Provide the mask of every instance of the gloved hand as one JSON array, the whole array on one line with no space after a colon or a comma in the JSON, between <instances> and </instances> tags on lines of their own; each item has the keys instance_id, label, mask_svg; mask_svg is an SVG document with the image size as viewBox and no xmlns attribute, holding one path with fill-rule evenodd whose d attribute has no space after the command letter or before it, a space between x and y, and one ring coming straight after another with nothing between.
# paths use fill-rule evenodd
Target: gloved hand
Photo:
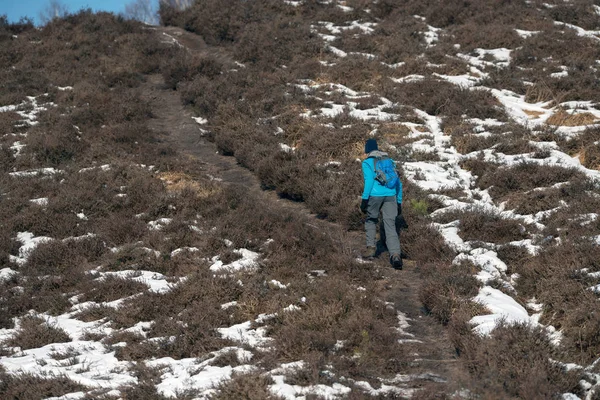
<instances>
[{"instance_id":1,"label":"gloved hand","mask_svg":"<svg viewBox=\"0 0 600 400\"><path fill-rule=\"evenodd\" d=\"M402 205L401 203L397 203L397 214L400 215L402 214Z\"/></svg>"},{"instance_id":2,"label":"gloved hand","mask_svg":"<svg viewBox=\"0 0 600 400\"><path fill-rule=\"evenodd\" d=\"M395 220L396 230L398 233L402 230L408 229L408 225L403 215L399 214L396 218Z\"/></svg>"},{"instance_id":3,"label":"gloved hand","mask_svg":"<svg viewBox=\"0 0 600 400\"><path fill-rule=\"evenodd\" d=\"M363 214L366 214L367 212L368 203L368 199L362 199L361 202L360 209Z\"/></svg>"}]
</instances>

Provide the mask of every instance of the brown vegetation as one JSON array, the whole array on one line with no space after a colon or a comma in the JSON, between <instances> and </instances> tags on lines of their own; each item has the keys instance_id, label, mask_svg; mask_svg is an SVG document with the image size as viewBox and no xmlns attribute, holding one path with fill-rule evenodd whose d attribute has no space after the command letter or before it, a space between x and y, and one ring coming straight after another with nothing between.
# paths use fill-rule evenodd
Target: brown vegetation
<instances>
[{"instance_id":1,"label":"brown vegetation","mask_svg":"<svg viewBox=\"0 0 600 400\"><path fill-rule=\"evenodd\" d=\"M38 126L19 126L20 116L13 112L0 113L1 132L29 133L19 157L10 149L18 136L1 137L0 264L21 274L0 282L0 327L13 329L13 319L31 311L59 314L73 309L70 299L97 302L75 317L89 322L103 318L117 331L102 340L116 351L117 358L136 364L139 384L122 390L122 398L164 399L156 390L159 372L143 366L150 357L203 357L229 343L215 329L256 319L260 313L278 314L263 325L274 342L272 350L256 356L267 366L302 359L306 366L285 378L302 385L339 382L340 377L372 381L406 372L412 359L397 339L395 312L381 301L379 267L357 263L350 247L352 231L363 227L356 204L359 193L362 144L372 131L397 149L391 155L400 160L415 159L404 146L412 141L407 123L423 124L413 107L440 118L454 145L463 155L491 148L506 155L534 153L531 131L510 124L508 116L490 91L461 88L430 74L467 74L469 66L456 53L475 54L476 48L512 48L512 64L509 68L482 67L489 76L480 85L514 91L532 101L599 100L598 80L590 68L600 56L593 40L579 37L553 20L594 28L598 19L587 0L545 8L538 2L382 1L370 4L357 0L348 14L335 4L310 1L297 9L280 1L249 2L205 0L182 13L161 3L160 20L198 34L214 53L200 55L157 41L154 30L109 14L84 11L52 22L37 31L28 20L13 25L0 18L0 106L20 104L24 111L31 108L26 95L55 104L37 116ZM529 162L501 168L476 156L461 163L478 177L476 185L521 214L553 209L566 200L571 206L548 218L544 235L564 239L562 245L546 245L537 257L507 242L527 238L535 229L477 208L439 218L460 219L460 235L464 240L494 242L510 273L519 273L516 288L522 298L536 297L545 307L542 321L564 331L561 355L538 328L499 326L488 339L475 336L466 321L486 311L469 301L481 287L471 263L452 264L455 254L431 225L428 215L442 204L407 182L404 213L411 229L402 233L403 252L418 264L424 281L420 294L425 310L446 326L472 380L463 385L479 397L546 398L577 390L578 373L567 373L551 359L589 363L599 352L597 296L588 288L597 283L581 269L599 272L597 247L570 238L598 233L598 221L581 225L580 215L598 211L597 188L572 169ZM183 103L208 120L206 137L258 176L263 188L305 205L319 218L339 223L342 229L323 230L307 217L276 207L264 207L264 196L206 179L206 171L163 145L161 133L148 128L153 111L140 93L149 75L161 73L167 88L179 92ZM33 385L50 397L84 389L67 380L10 375L1 370L0 395L34 399ZM72 338L36 317L26 317L7 345L31 348ZM268 377L252 372L216 388L213 398L270 398ZM332 45L349 52L375 53L336 59L316 34L329 32L314 21L331 21L344 26L355 20L378 22L372 35L357 35L357 29L346 30ZM332 119L317 110L353 100L362 111L383 104L382 96L394 103L385 109L396 114L393 121L359 121L346 110ZM591 168L599 166L598 129L590 129L572 142L549 136ZM148 270L163 274L174 287L168 293L155 293L128 277L99 277L96 271ZM208 269L214 256L226 263L236 260L238 247L261 252L255 272L215 273ZM11 261L23 244L15 239L21 231L52 238L32 251L22 266ZM491 118L507 123L487 136L476 135L466 118ZM8 176L8 172L53 166L63 172L43 179ZM588 114L568 115L562 112L547 121L552 125L584 125L595 121ZM141 321L154 321L144 336L120 331ZM435 46L428 46L423 36L429 25L443 29ZM423 81L396 83L388 78L427 73ZM335 90L334 82L364 94L358 99ZM514 28L541 31L527 38L519 37ZM307 80L319 82L306 92L295 86ZM100 303L125 298L117 310ZM286 290L268 283L275 278L287 284ZM226 354L215 365L236 363ZM48 197L45 207L28 200ZM567 77L550 77L565 66ZM169 217L159 230L150 223ZM225 310L220 305L236 301L237 306ZM313 112L311 119L298 116L305 111ZM325 276L314 276L313 270L325 270ZM332 368L339 377L322 374ZM195 249L175 254L183 246ZM281 311L292 303L296 311ZM406 62L395 69L386 64ZM295 148L285 152L280 143Z\"/></svg>"},{"instance_id":2,"label":"brown vegetation","mask_svg":"<svg viewBox=\"0 0 600 400\"><path fill-rule=\"evenodd\" d=\"M65 377L42 377L23 373L21 374L13 374L7 373L3 367L0 367L0 395L7 399L34 400L51 397L58 397L75 392L85 390L84 386L77 384Z\"/></svg>"},{"instance_id":3,"label":"brown vegetation","mask_svg":"<svg viewBox=\"0 0 600 400\"><path fill-rule=\"evenodd\" d=\"M33 316L23 317L19 322L19 328L18 332L15 336L8 340L6 344L13 347L18 347L23 350L27 349L38 348L50 344L55 343L70 342L72 339L65 331L49 324L42 318Z\"/></svg>"}]
</instances>

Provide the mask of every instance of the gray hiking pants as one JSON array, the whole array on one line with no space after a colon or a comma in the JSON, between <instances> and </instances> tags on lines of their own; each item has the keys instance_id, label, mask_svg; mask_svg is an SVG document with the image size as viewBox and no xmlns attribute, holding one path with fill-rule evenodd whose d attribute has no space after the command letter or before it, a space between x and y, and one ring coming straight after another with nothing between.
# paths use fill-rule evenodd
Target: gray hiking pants
<instances>
[{"instance_id":1,"label":"gray hiking pants","mask_svg":"<svg viewBox=\"0 0 600 400\"><path fill-rule=\"evenodd\" d=\"M400 255L400 244L398 234L395 225L395 220L398 212L396 200L396 196L388 196L384 197L370 197L368 202L367 213L367 218L365 222L366 240L367 246L376 246L376 238L378 219L381 211L382 216L382 223L385 234L385 243L390 255L396 254Z\"/></svg>"}]
</instances>

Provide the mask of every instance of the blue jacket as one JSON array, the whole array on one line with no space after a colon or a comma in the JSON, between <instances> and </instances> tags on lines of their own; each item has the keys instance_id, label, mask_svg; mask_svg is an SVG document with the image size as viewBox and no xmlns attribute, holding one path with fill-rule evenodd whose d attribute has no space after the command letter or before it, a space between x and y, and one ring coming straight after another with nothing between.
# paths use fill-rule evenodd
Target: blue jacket
<instances>
[{"instance_id":1,"label":"blue jacket","mask_svg":"<svg viewBox=\"0 0 600 400\"><path fill-rule=\"evenodd\" d=\"M366 159L362 161L362 169L364 181L364 189L361 198L366 200L370 197L377 197L396 196L397 203L402 203L402 184L399 179L397 187L391 189L386 187L374 179L376 176L374 162L374 157L387 157L387 153L376 150L369 153Z\"/></svg>"}]
</instances>

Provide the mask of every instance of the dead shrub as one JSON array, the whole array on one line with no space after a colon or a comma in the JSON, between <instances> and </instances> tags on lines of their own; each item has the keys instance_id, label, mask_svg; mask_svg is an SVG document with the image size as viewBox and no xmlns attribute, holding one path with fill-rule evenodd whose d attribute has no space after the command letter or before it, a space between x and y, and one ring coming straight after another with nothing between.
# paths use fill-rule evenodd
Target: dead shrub
<instances>
[{"instance_id":1,"label":"dead shrub","mask_svg":"<svg viewBox=\"0 0 600 400\"><path fill-rule=\"evenodd\" d=\"M34 23L31 19L26 17L22 17L16 22L9 22L6 15L2 15L0 18L0 31L3 33L9 33L13 35L18 35L25 32L30 31L35 29Z\"/></svg>"},{"instance_id":2,"label":"dead shrub","mask_svg":"<svg viewBox=\"0 0 600 400\"><path fill-rule=\"evenodd\" d=\"M118 86L122 87L133 88L137 87L144 82L145 78L142 74L135 71L127 70L122 67L115 67L103 74L103 80L106 85L110 88L118 87Z\"/></svg>"},{"instance_id":3,"label":"dead shrub","mask_svg":"<svg viewBox=\"0 0 600 400\"><path fill-rule=\"evenodd\" d=\"M537 11L533 4L510 1L509 2L497 0L483 3L465 2L457 0L453 0L441 3L433 0L427 0L420 2L409 2L409 6L403 11L411 15L416 14L426 17L429 24L441 28L451 28L472 22L482 26L490 24L514 25L525 22L535 23L541 18L536 18Z\"/></svg>"},{"instance_id":4,"label":"dead shrub","mask_svg":"<svg viewBox=\"0 0 600 400\"><path fill-rule=\"evenodd\" d=\"M583 147L595 144L600 140L600 128L592 126L592 127L585 128L587 129L577 137L577 140L580 144Z\"/></svg>"},{"instance_id":5,"label":"dead shrub","mask_svg":"<svg viewBox=\"0 0 600 400\"><path fill-rule=\"evenodd\" d=\"M101 257L107 250L102 240L96 237L91 236L78 239L64 240L52 240L39 244L29 255L27 262L22 268L24 273L35 276L44 275L56 275L67 274L76 275L82 273Z\"/></svg>"},{"instance_id":6,"label":"dead shrub","mask_svg":"<svg viewBox=\"0 0 600 400\"><path fill-rule=\"evenodd\" d=\"M458 152L464 154L468 154L477 151L481 151L490 148L501 140L501 138L495 135L482 135L473 133L473 127L465 124L461 124L455 127L445 127L443 130L451 135L451 142Z\"/></svg>"},{"instance_id":7,"label":"dead shrub","mask_svg":"<svg viewBox=\"0 0 600 400\"><path fill-rule=\"evenodd\" d=\"M579 297L579 301L574 299L577 305L571 304L564 308L564 320L561 325L566 337L564 345L569 351L572 356L576 358L578 362L586 364L595 361L600 350L600 334L597 328L600 323L600 310L597 296L585 295L581 297L581 287L573 295ZM562 311L559 307L556 311Z\"/></svg>"},{"instance_id":8,"label":"dead shrub","mask_svg":"<svg viewBox=\"0 0 600 400\"><path fill-rule=\"evenodd\" d=\"M598 282L588 277L585 271L590 272L600 271L599 257L600 249L591 242L582 240L572 241L568 240L558 245L545 246L538 256L526 259L524 263L516 267L516 271L520 276L516 288L522 296L535 296L538 301L544 305L544 311L542 315L542 322L553 326L562 331L564 336L564 349L570 357L577 359L581 363L589 363L595 358L600 347L600 336L593 326L597 326L599 314L598 312L597 295L588 288Z\"/></svg>"},{"instance_id":9,"label":"dead shrub","mask_svg":"<svg viewBox=\"0 0 600 400\"><path fill-rule=\"evenodd\" d=\"M479 182L483 177L491 174L498 169L499 165L495 163L491 162L485 161L485 156L484 152L480 152L473 158L467 158L460 161L459 164L462 168L470 172L476 178L476 182Z\"/></svg>"},{"instance_id":10,"label":"dead shrub","mask_svg":"<svg viewBox=\"0 0 600 400\"><path fill-rule=\"evenodd\" d=\"M493 149L501 153L510 155L515 154L525 154L534 151L535 147L530 144L528 140L522 138L508 137L496 134L488 135L481 135L468 133L460 135L455 134L456 131L452 131L452 144L457 150L463 154L467 154L488 149Z\"/></svg>"},{"instance_id":11,"label":"dead shrub","mask_svg":"<svg viewBox=\"0 0 600 400\"><path fill-rule=\"evenodd\" d=\"M241 14L245 11L244 7L240 7L237 1L228 1L222 2L209 0L196 4L187 10L179 20L181 25L185 26L186 29L199 35L210 45L220 45L232 42L236 39L243 25L243 21L240 21ZM175 13L167 13L165 8L165 18L169 18L173 19L177 18ZM175 22L175 20L168 22L171 23Z\"/></svg>"},{"instance_id":12,"label":"dead shrub","mask_svg":"<svg viewBox=\"0 0 600 400\"><path fill-rule=\"evenodd\" d=\"M82 157L89 144L82 136L80 132L68 118L49 119L47 112L39 127L33 129L32 134L28 136L25 142L27 146L25 151L33 153L38 160L46 165L54 166L58 166L74 159L77 157ZM39 131L43 129L43 133Z\"/></svg>"},{"instance_id":13,"label":"dead shrub","mask_svg":"<svg viewBox=\"0 0 600 400\"><path fill-rule=\"evenodd\" d=\"M321 47L316 35L311 29L310 24L304 19L283 14L276 14L268 21L253 22L246 24L240 32L233 51L234 57L244 62L248 62L259 66L263 69L273 69L281 65L285 65L297 59L309 58L318 56Z\"/></svg>"},{"instance_id":14,"label":"dead shrub","mask_svg":"<svg viewBox=\"0 0 600 400\"><path fill-rule=\"evenodd\" d=\"M148 226L138 218L127 214L123 215L118 213L114 213L99 222L98 230L107 241L110 246L120 246L140 240L148 231Z\"/></svg>"},{"instance_id":15,"label":"dead shrub","mask_svg":"<svg viewBox=\"0 0 600 400\"><path fill-rule=\"evenodd\" d=\"M536 214L537 212L550 210L559 206L562 198L560 189L544 189L540 190L533 190L523 193L515 193L507 198L507 209L511 209L520 214L526 215L531 214Z\"/></svg>"},{"instance_id":16,"label":"dead shrub","mask_svg":"<svg viewBox=\"0 0 600 400\"><path fill-rule=\"evenodd\" d=\"M478 315L481 309L469 300L478 294L481 283L474 276L477 271L473 265L469 263L463 263L455 265L437 264L428 263L421 266L425 277L425 282L419 294L419 297L429 314L433 315L439 322L445 325L449 323L456 312L462 311L467 312L472 316Z\"/></svg>"},{"instance_id":17,"label":"dead shrub","mask_svg":"<svg viewBox=\"0 0 600 400\"><path fill-rule=\"evenodd\" d=\"M154 354L168 356L176 358L197 357L203 354L222 348L226 343L215 330L215 327L224 326L229 320L228 314L220 305L236 300L241 290L234 277L225 277L215 280L212 272L207 269L202 269L181 283L165 294L146 292L126 302L124 306L117 310L112 319L117 326L128 327L133 325L140 321L155 321L148 333L148 337L165 337L166 339L159 341ZM167 339L171 336L176 336L175 340Z\"/></svg>"},{"instance_id":18,"label":"dead shrub","mask_svg":"<svg viewBox=\"0 0 600 400\"><path fill-rule=\"evenodd\" d=\"M591 30L596 29L600 23L600 19L597 14L593 10L593 4L589 1L584 1L580 2L575 2L572 4L557 4L552 7L545 8L545 11L553 20L578 26L585 29Z\"/></svg>"},{"instance_id":19,"label":"dead shrub","mask_svg":"<svg viewBox=\"0 0 600 400\"><path fill-rule=\"evenodd\" d=\"M555 25L552 29L545 31L543 35L535 35L527 39L524 45L514 51L514 58L515 66L530 68L537 68L534 81L535 85L528 90L526 101L553 101L554 106L566 101L581 101L586 99L598 102L598 82L593 77L587 65L599 56L598 48L587 38L577 37L575 33L569 31L563 32ZM543 69L550 56L554 65L568 67L568 75L563 77L548 77L548 68Z\"/></svg>"},{"instance_id":20,"label":"dead shrub","mask_svg":"<svg viewBox=\"0 0 600 400\"><path fill-rule=\"evenodd\" d=\"M338 60L334 66L328 68L325 73L321 74L317 81L323 80L327 83L338 83L358 91L365 91L372 92L382 88L385 84L387 72L384 66L377 61L362 57L349 57Z\"/></svg>"},{"instance_id":21,"label":"dead shrub","mask_svg":"<svg viewBox=\"0 0 600 400\"><path fill-rule=\"evenodd\" d=\"M35 316L28 316L21 319L19 323L19 328L15 336L7 340L5 344L15 347L20 347L22 350L42 347L49 344L68 342L72 341L71 337L62 329L49 324L42 318Z\"/></svg>"},{"instance_id":22,"label":"dead shrub","mask_svg":"<svg viewBox=\"0 0 600 400\"><path fill-rule=\"evenodd\" d=\"M114 310L113 308L108 306L102 305L91 305L79 311L76 315L76 319L84 322L88 322L97 321L107 317L111 315Z\"/></svg>"},{"instance_id":23,"label":"dead shrub","mask_svg":"<svg viewBox=\"0 0 600 400\"><path fill-rule=\"evenodd\" d=\"M124 346L118 346L115 350L115 357L121 360L125 361L142 362L156 356L159 350L159 343L145 341L139 336L126 340L120 340L128 343ZM110 341L114 341L114 338L110 338Z\"/></svg>"},{"instance_id":24,"label":"dead shrub","mask_svg":"<svg viewBox=\"0 0 600 400\"><path fill-rule=\"evenodd\" d=\"M62 241L55 240L51 240L40 244L30 253L27 261L23 268L24 273L32 275L60 275L66 273L71 274L79 272L80 273L85 270L85 258L73 251L70 246Z\"/></svg>"},{"instance_id":25,"label":"dead shrub","mask_svg":"<svg viewBox=\"0 0 600 400\"><path fill-rule=\"evenodd\" d=\"M4 267L9 265L10 261L9 256L17 249L13 249L14 244L10 237L9 232L5 231L0 232L0 266Z\"/></svg>"},{"instance_id":26,"label":"dead shrub","mask_svg":"<svg viewBox=\"0 0 600 400\"><path fill-rule=\"evenodd\" d=\"M522 264L526 262L529 258L533 257L529 252L526 247L509 244L499 246L496 250L498 258L506 264L507 268L506 275L509 276L516 272Z\"/></svg>"},{"instance_id":27,"label":"dead shrub","mask_svg":"<svg viewBox=\"0 0 600 400\"><path fill-rule=\"evenodd\" d=\"M409 14L403 14L397 13L394 18L384 20L378 25L376 33L378 38L374 45L377 48L370 52L380 55L383 61L392 64L403 61L417 56L422 53L426 43L422 34L419 34L427 29L426 25Z\"/></svg>"},{"instance_id":28,"label":"dead shrub","mask_svg":"<svg viewBox=\"0 0 600 400\"><path fill-rule=\"evenodd\" d=\"M233 374L231 379L223 382L216 386L216 392L208 397L211 400L235 400L239 399L254 400L276 400L281 399L281 397L273 395L268 387L273 383L271 378L257 372L245 374Z\"/></svg>"},{"instance_id":29,"label":"dead shrub","mask_svg":"<svg viewBox=\"0 0 600 400\"><path fill-rule=\"evenodd\" d=\"M0 112L0 132L11 133L15 124L22 120L22 117L14 111L8 111L4 112Z\"/></svg>"},{"instance_id":30,"label":"dead shrub","mask_svg":"<svg viewBox=\"0 0 600 400\"><path fill-rule=\"evenodd\" d=\"M2 85L3 89L3 93L0 97L0 102L3 106L10 105L17 105L26 100L26 96L38 95L49 92L51 86L49 78L43 72L29 66L25 66L22 68L10 69L2 75L5 80ZM13 64L6 67L7 69L15 65ZM20 63L16 65L22 65Z\"/></svg>"},{"instance_id":31,"label":"dead shrub","mask_svg":"<svg viewBox=\"0 0 600 400\"><path fill-rule=\"evenodd\" d=\"M461 238L466 241L478 241L496 243L505 243L525 239L527 236L527 230L523 223L516 220L512 220L486 210L474 207L463 211L459 216L452 218L460 220L459 228Z\"/></svg>"},{"instance_id":32,"label":"dead shrub","mask_svg":"<svg viewBox=\"0 0 600 400\"><path fill-rule=\"evenodd\" d=\"M515 30L514 26L496 22L492 22L484 24L473 21L466 22L468 23L450 27L448 35L453 37L454 43L460 43L462 51L471 51L478 48L488 49L505 48L511 49L517 47L522 43L522 39Z\"/></svg>"},{"instance_id":33,"label":"dead shrub","mask_svg":"<svg viewBox=\"0 0 600 400\"><path fill-rule=\"evenodd\" d=\"M107 302L125 298L143 292L149 288L146 285L142 283L126 277L111 275L107 275L99 279L89 281L90 287L86 290L85 290L79 301L90 301L98 303Z\"/></svg>"},{"instance_id":34,"label":"dead shrub","mask_svg":"<svg viewBox=\"0 0 600 400\"><path fill-rule=\"evenodd\" d=\"M167 397L160 394L155 384L150 383L146 382L142 382L138 384L133 386L129 386L120 391L122 395L124 400L138 400L142 399L153 400L167 400L171 397ZM178 398L187 399L182 394L178 394Z\"/></svg>"},{"instance_id":35,"label":"dead shrub","mask_svg":"<svg viewBox=\"0 0 600 400\"><path fill-rule=\"evenodd\" d=\"M231 349L216 356L210 363L211 365L221 367L229 366L234 367L242 364L235 349Z\"/></svg>"},{"instance_id":36,"label":"dead shrub","mask_svg":"<svg viewBox=\"0 0 600 400\"><path fill-rule=\"evenodd\" d=\"M271 335L277 342L277 353L280 360L304 360L319 353L325 356L332 353L337 340L346 340L344 348L340 351L349 356L344 361L336 357L335 362L340 362L339 367L347 371L350 376L360 376L367 371L384 373L390 362L388 355L398 345L393 327L395 316L393 311L389 310L372 296L357 296L347 290L349 282L340 278L328 278L322 277L317 288L309 286L305 288L308 301L300 310L284 313L277 320ZM367 294L374 288L368 287ZM356 356L352 360L350 356Z\"/></svg>"},{"instance_id":37,"label":"dead shrub","mask_svg":"<svg viewBox=\"0 0 600 400\"><path fill-rule=\"evenodd\" d=\"M489 338L472 338L470 345L461 349L462 358L470 373L477 383L473 391L481 396L493 398L497 397L539 399L546 399L551 398L561 393L578 391L579 374L575 369L569 372L551 359L555 356L555 350L543 329L524 325L502 324L494 329Z\"/></svg>"},{"instance_id":38,"label":"dead shrub","mask_svg":"<svg viewBox=\"0 0 600 400\"><path fill-rule=\"evenodd\" d=\"M77 226L80 222L75 213L69 212L71 210L56 210L60 212L55 213L52 205L46 208L31 204L21 208L18 213L11 218L11 224L14 232L30 232L37 236L48 236L60 238L72 235L83 235L87 233L82 226Z\"/></svg>"},{"instance_id":39,"label":"dead shrub","mask_svg":"<svg viewBox=\"0 0 600 400\"><path fill-rule=\"evenodd\" d=\"M158 14L160 25L165 26L179 26L183 25L184 16L184 12L176 7L167 2L160 2L157 14Z\"/></svg>"},{"instance_id":40,"label":"dead shrub","mask_svg":"<svg viewBox=\"0 0 600 400\"><path fill-rule=\"evenodd\" d=\"M100 128L104 125L109 126L123 123L140 122L144 122L153 116L149 104L141 99L139 93L135 90L119 87L111 89L84 81L73 86L74 104L75 107L71 113L72 123L81 128L84 133L92 128Z\"/></svg>"},{"instance_id":41,"label":"dead shrub","mask_svg":"<svg viewBox=\"0 0 600 400\"><path fill-rule=\"evenodd\" d=\"M450 262L455 256L455 252L448 247L439 231L432 227L429 221L419 220L417 213L412 214L412 212L405 213L405 205L403 210L410 229L402 233L400 238L403 252L409 259L414 260L419 264L428 263L436 261L445 261Z\"/></svg>"},{"instance_id":42,"label":"dead shrub","mask_svg":"<svg viewBox=\"0 0 600 400\"><path fill-rule=\"evenodd\" d=\"M4 173L13 171L15 167L16 162L13 150L6 145L1 144L0 147L0 172Z\"/></svg>"},{"instance_id":43,"label":"dead shrub","mask_svg":"<svg viewBox=\"0 0 600 400\"><path fill-rule=\"evenodd\" d=\"M511 167L502 167L488 173L483 173L477 181L477 185L483 189L489 188L490 194L499 200L505 196L514 192L531 190L537 188L547 187L560 182L566 182L582 176L582 173L573 168L569 168L553 165L547 165L528 162L523 162Z\"/></svg>"},{"instance_id":44,"label":"dead shrub","mask_svg":"<svg viewBox=\"0 0 600 400\"><path fill-rule=\"evenodd\" d=\"M532 103L546 102L556 100L555 94L552 88L543 80L539 80L532 85L528 86L525 93L525 101Z\"/></svg>"},{"instance_id":45,"label":"dead shrub","mask_svg":"<svg viewBox=\"0 0 600 400\"><path fill-rule=\"evenodd\" d=\"M506 122L507 116L495 97L485 90L472 90L462 88L445 81L428 78L418 82L406 82L399 84L384 93L385 97L400 104L413 106L432 115L440 115L444 117L444 122L455 124L466 116L483 119L490 118Z\"/></svg>"},{"instance_id":46,"label":"dead shrub","mask_svg":"<svg viewBox=\"0 0 600 400\"><path fill-rule=\"evenodd\" d=\"M160 272L162 271L157 271L160 261L153 251L148 251L148 249L138 243L127 243L110 253L105 262L104 269L107 271L117 271L134 269L141 265L143 265L145 269Z\"/></svg>"},{"instance_id":47,"label":"dead shrub","mask_svg":"<svg viewBox=\"0 0 600 400\"><path fill-rule=\"evenodd\" d=\"M59 397L72 393L88 390L85 386L76 383L65 377L58 376L48 377L42 377L35 375L23 373L13 374L7 373L4 368L0 366L0 396L6 399L33 400L42 398Z\"/></svg>"},{"instance_id":48,"label":"dead shrub","mask_svg":"<svg viewBox=\"0 0 600 400\"><path fill-rule=\"evenodd\" d=\"M600 141L600 129L594 126L589 126L580 134L575 137L560 137L556 140L562 151L567 153L573 157L578 156L581 162L585 162L585 153L587 148L592 154L593 159L593 147L597 145ZM550 133L547 138L551 138L554 136Z\"/></svg>"},{"instance_id":49,"label":"dead shrub","mask_svg":"<svg viewBox=\"0 0 600 400\"><path fill-rule=\"evenodd\" d=\"M197 77L204 77L211 80L222 73L223 65L213 56L209 55L199 56L193 55L185 49L180 49L175 56L170 59L160 68L165 82L168 88L177 89L180 82L191 81Z\"/></svg>"},{"instance_id":50,"label":"dead shrub","mask_svg":"<svg viewBox=\"0 0 600 400\"><path fill-rule=\"evenodd\" d=\"M131 146L133 148L137 148L140 143L151 142L154 140L154 136L148 127L145 121L143 122L126 122L121 124L110 126L105 128L102 133L113 140L117 143Z\"/></svg>"},{"instance_id":51,"label":"dead shrub","mask_svg":"<svg viewBox=\"0 0 600 400\"><path fill-rule=\"evenodd\" d=\"M12 318L21 316L30 310L34 310L41 313L47 312L53 315L58 315L67 311L72 307L71 301L63 293L75 291L81 282L85 281L85 276L78 274L72 274L67 276L31 277L19 282L23 290L10 289L6 291L0 301L0 306L3 312L0 321L3 327L11 328L13 324Z\"/></svg>"}]
</instances>

